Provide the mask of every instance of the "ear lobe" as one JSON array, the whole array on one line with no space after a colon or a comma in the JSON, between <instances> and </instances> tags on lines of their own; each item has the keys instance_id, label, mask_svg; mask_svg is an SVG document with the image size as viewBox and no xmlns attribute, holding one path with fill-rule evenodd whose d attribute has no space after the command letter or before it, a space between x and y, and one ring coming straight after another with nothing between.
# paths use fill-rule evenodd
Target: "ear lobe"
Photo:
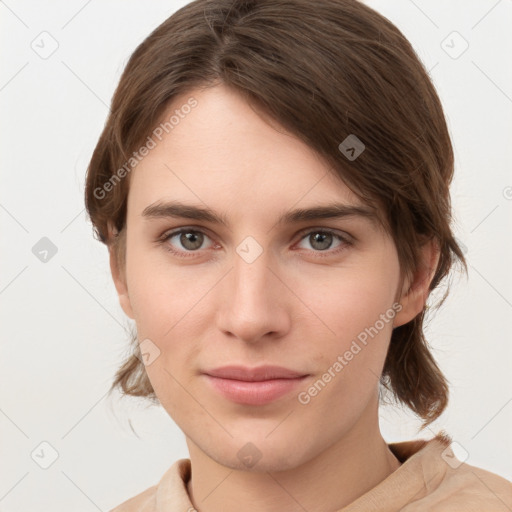
<instances>
[{"instance_id":1,"label":"ear lobe","mask_svg":"<svg viewBox=\"0 0 512 512\"><path fill-rule=\"evenodd\" d=\"M421 260L415 273L411 278L405 280L400 300L402 308L394 318L393 327L397 327L406 324L417 316L424 308L430 291L429 287L438 264L440 253L438 243L433 239L424 243L421 249Z\"/></svg>"},{"instance_id":2,"label":"ear lobe","mask_svg":"<svg viewBox=\"0 0 512 512\"><path fill-rule=\"evenodd\" d=\"M120 269L117 261L115 249L109 246L109 251L110 267L112 276L116 289L121 307L126 315L133 320L134 316L128 292L125 273Z\"/></svg>"}]
</instances>

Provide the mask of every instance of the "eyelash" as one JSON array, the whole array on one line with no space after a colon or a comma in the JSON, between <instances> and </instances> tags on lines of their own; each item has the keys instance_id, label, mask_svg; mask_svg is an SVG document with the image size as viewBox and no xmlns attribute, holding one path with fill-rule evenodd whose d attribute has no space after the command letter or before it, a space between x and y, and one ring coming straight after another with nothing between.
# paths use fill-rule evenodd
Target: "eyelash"
<instances>
[{"instance_id":1,"label":"eyelash","mask_svg":"<svg viewBox=\"0 0 512 512\"><path fill-rule=\"evenodd\" d=\"M317 251L313 250L312 252L317 253L319 258L331 257L338 254L354 244L347 236L343 236L337 232L326 228L312 228L301 232L299 242L315 232L316 235L317 233L331 235L339 240L342 244L337 248L333 250ZM177 235L184 233L199 233L211 238L204 231L194 228L181 228L174 231L166 233L156 242L164 246L164 249L174 255L181 258L186 258L195 257L195 253L201 252L200 250L192 251L178 251L173 249L171 245L166 242Z\"/></svg>"}]
</instances>

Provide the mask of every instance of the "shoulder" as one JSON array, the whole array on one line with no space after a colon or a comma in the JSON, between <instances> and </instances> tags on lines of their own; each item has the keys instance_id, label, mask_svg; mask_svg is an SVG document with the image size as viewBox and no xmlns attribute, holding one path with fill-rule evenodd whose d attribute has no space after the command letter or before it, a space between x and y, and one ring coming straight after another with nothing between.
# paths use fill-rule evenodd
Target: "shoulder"
<instances>
[{"instance_id":1,"label":"shoulder","mask_svg":"<svg viewBox=\"0 0 512 512\"><path fill-rule=\"evenodd\" d=\"M156 509L156 494L158 486L154 485L137 495L125 501L109 511L110 512L154 512Z\"/></svg>"},{"instance_id":2,"label":"shoulder","mask_svg":"<svg viewBox=\"0 0 512 512\"><path fill-rule=\"evenodd\" d=\"M109 511L110 512L171 512L171 510L193 510L188 494L187 487L187 483L190 478L191 470L190 459L186 458L175 461L170 468L166 471L157 484L134 496Z\"/></svg>"},{"instance_id":3,"label":"shoulder","mask_svg":"<svg viewBox=\"0 0 512 512\"><path fill-rule=\"evenodd\" d=\"M428 510L432 512L458 512L467 511L508 512L512 511L512 482L494 473L458 460L451 447L451 439L445 435L441 435L425 444L415 455L422 468L423 486L423 491L420 498L413 499L402 511L411 512L418 510Z\"/></svg>"},{"instance_id":4,"label":"shoulder","mask_svg":"<svg viewBox=\"0 0 512 512\"><path fill-rule=\"evenodd\" d=\"M437 507L432 511L484 510L488 512L506 512L512 510L512 483L499 475L466 463L461 463L448 468L438 487L431 495ZM462 505L466 507L461 509Z\"/></svg>"}]
</instances>

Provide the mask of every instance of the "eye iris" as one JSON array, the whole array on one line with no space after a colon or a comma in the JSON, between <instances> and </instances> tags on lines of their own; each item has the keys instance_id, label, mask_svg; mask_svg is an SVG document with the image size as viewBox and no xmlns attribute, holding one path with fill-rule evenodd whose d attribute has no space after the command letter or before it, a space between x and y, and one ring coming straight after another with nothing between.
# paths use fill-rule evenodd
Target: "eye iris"
<instances>
[{"instance_id":1,"label":"eye iris","mask_svg":"<svg viewBox=\"0 0 512 512\"><path fill-rule=\"evenodd\" d=\"M315 233L309 236L312 243L312 247L313 247L319 250L324 250L329 248L332 242L332 235L328 233ZM320 242L320 247L315 247L316 242ZM328 243L326 244L326 240L327 238Z\"/></svg>"},{"instance_id":2,"label":"eye iris","mask_svg":"<svg viewBox=\"0 0 512 512\"><path fill-rule=\"evenodd\" d=\"M181 233L180 239L180 243L186 248L190 250L194 250L199 248L202 244L203 240L201 233L191 232Z\"/></svg>"}]
</instances>

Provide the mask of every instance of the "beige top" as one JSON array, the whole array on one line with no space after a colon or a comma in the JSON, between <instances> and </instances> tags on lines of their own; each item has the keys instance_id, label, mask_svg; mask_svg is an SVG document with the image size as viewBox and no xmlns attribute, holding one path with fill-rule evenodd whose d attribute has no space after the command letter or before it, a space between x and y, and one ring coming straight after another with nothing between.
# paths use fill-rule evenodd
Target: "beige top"
<instances>
[{"instance_id":1,"label":"beige top","mask_svg":"<svg viewBox=\"0 0 512 512\"><path fill-rule=\"evenodd\" d=\"M495 474L459 461L450 448L451 440L446 434L442 433L430 440L417 440L388 444L390 449L402 464L401 466L376 486L342 509L337 512L508 512L512 512L512 483ZM177 460L165 473L158 484L124 502L109 512L195 512L188 494L187 485L191 475L191 460L186 458Z\"/></svg>"}]
</instances>

